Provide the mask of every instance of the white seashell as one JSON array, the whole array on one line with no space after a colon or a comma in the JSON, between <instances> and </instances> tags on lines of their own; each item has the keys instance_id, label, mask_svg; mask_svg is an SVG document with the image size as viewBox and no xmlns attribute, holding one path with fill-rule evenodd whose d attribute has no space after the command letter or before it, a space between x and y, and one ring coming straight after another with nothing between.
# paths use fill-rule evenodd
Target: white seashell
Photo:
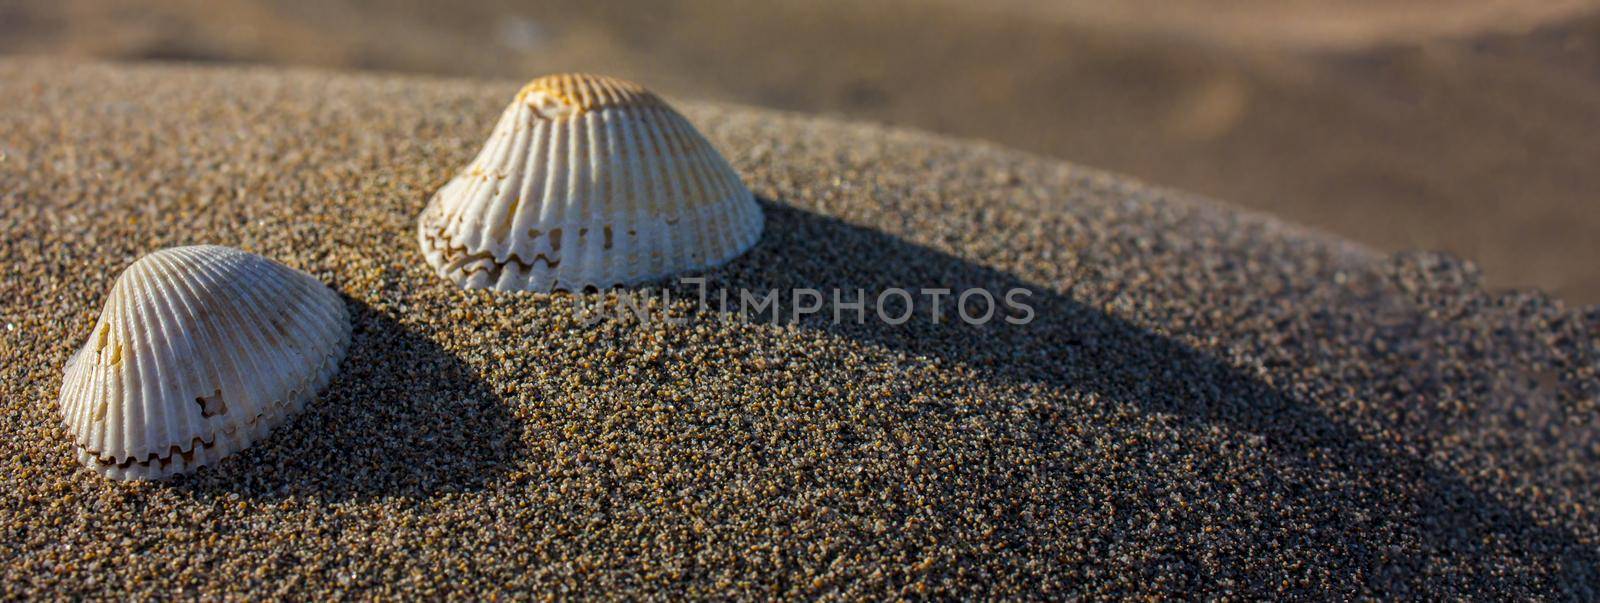
<instances>
[{"instance_id":1,"label":"white seashell","mask_svg":"<svg viewBox=\"0 0 1600 603\"><path fill-rule=\"evenodd\" d=\"M760 236L764 218L752 195L729 164L685 118L642 87L616 79L586 75L558 75L538 79L525 86L502 115L489 140L472 163L436 193L418 219L419 242L429 263L443 276L467 288L546 291L561 289L572 291L630 284L725 263L750 248Z\"/></svg>"},{"instance_id":2,"label":"white seashell","mask_svg":"<svg viewBox=\"0 0 1600 603\"><path fill-rule=\"evenodd\" d=\"M297 411L331 379L346 350L351 332L348 314L340 297L313 277L263 257L227 247L199 246L166 249L145 255L121 274L87 343L67 362L59 406L83 464L106 476L122 480L160 479L213 463L252 444Z\"/></svg>"}]
</instances>

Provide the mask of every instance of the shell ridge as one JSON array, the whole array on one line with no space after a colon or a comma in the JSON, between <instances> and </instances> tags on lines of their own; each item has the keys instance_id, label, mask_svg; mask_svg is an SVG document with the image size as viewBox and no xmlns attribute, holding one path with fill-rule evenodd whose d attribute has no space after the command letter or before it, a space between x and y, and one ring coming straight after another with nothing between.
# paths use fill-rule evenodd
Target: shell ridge
<instances>
[{"instance_id":1,"label":"shell ridge","mask_svg":"<svg viewBox=\"0 0 1600 603\"><path fill-rule=\"evenodd\" d=\"M464 176L465 184L459 194L448 199L449 217L448 224L475 226L484 225L485 204L470 201L493 196L494 180L493 172L508 145L505 131L498 126L491 135L490 142L484 150L482 159L471 164ZM487 237L483 236L481 228L468 228L466 233L467 245L474 247L482 245Z\"/></svg>"},{"instance_id":2,"label":"shell ridge","mask_svg":"<svg viewBox=\"0 0 1600 603\"><path fill-rule=\"evenodd\" d=\"M629 200L629 211L622 215L627 222L618 225L616 235L622 242L619 255L625 267L624 274L647 272L649 268L642 261L636 235L639 225L643 223L647 172L644 167L642 152L643 147L634 120L620 120L626 141L624 147L631 150L631 155L626 161L626 174L631 185L628 190Z\"/></svg>"},{"instance_id":3,"label":"shell ridge","mask_svg":"<svg viewBox=\"0 0 1600 603\"><path fill-rule=\"evenodd\" d=\"M212 363L215 369L211 377L215 389L239 411L248 413L251 408L249 396L242 394L258 386L241 370L245 361L236 346L228 344L226 335L237 337L242 334L230 329L229 316L215 312L205 312L204 324L206 328L208 347L214 350ZM197 301L204 300L214 303L235 303L220 280L227 276L217 267L201 265L197 268L191 267L185 285ZM228 422L236 420L230 417L217 430L225 429ZM196 257L192 261L200 262L202 258Z\"/></svg>"},{"instance_id":4,"label":"shell ridge","mask_svg":"<svg viewBox=\"0 0 1600 603\"><path fill-rule=\"evenodd\" d=\"M195 350L196 362L205 368L193 384L193 391L183 393L185 401L192 395L197 401L204 397L217 396L225 403L232 399L232 405L219 421L207 421L202 407L197 428L189 432L214 440L218 432L237 417L239 401L235 393L242 388L242 384L230 385L225 375L225 366L231 368L234 362L224 362L215 354L210 354ZM211 312L202 312L182 296L178 296L188 311L190 322L195 325L197 333L202 333L208 348L228 348L223 336L223 325L217 323L220 317ZM173 278L173 285L192 299L206 299L200 296L218 296L221 292L201 291L191 279ZM187 443L192 453L192 441Z\"/></svg>"},{"instance_id":5,"label":"shell ridge","mask_svg":"<svg viewBox=\"0 0 1600 603\"><path fill-rule=\"evenodd\" d=\"M92 368L94 375L100 377L103 388L105 411L100 415L99 430L91 430L91 444L102 450L115 452L120 454L121 450L112 450L112 430L123 422L123 399L126 394L119 386L122 381L122 372L126 366L119 363L101 363L103 347L83 359L83 366ZM120 329L120 319L125 307L114 286L105 311L113 317L107 324L107 333ZM98 406L91 401L90 417L94 416ZM86 348L95 343L99 335L93 335Z\"/></svg>"},{"instance_id":6,"label":"shell ridge","mask_svg":"<svg viewBox=\"0 0 1600 603\"><path fill-rule=\"evenodd\" d=\"M731 178L726 163L716 156L707 156L703 159L708 163L713 176L719 184L719 198L726 211L717 212L720 238L723 242L718 255L719 262L729 259L738 254L743 247L740 233L747 228L747 223L744 219L744 211L747 206L754 204L754 200L741 193L742 185L736 177Z\"/></svg>"},{"instance_id":7,"label":"shell ridge","mask_svg":"<svg viewBox=\"0 0 1600 603\"><path fill-rule=\"evenodd\" d=\"M296 305L290 316L290 324L295 327L290 336L301 343L297 348L300 357L307 362L320 363L333 354L335 339L313 338L311 330L340 332L333 318L333 309L310 297L316 293L306 291L299 296L302 301Z\"/></svg>"},{"instance_id":8,"label":"shell ridge","mask_svg":"<svg viewBox=\"0 0 1600 603\"><path fill-rule=\"evenodd\" d=\"M225 326L220 321L226 317L214 311L204 311L195 305L206 301L218 305L233 305L237 292L217 285L198 287L195 281L206 277L203 270L194 269L195 264L204 268L206 263L222 264L227 261L226 270L231 272L241 270L226 249L207 246L195 249L179 249L187 263L180 264L175 260L171 261L173 278L170 289L186 308L190 315L189 324L196 340L203 349L229 348ZM186 391L179 392L172 402L176 406L185 407L196 420L196 428L188 432L190 436L179 439L178 446L191 447L192 434L215 431L215 426L203 416L203 409L188 405L203 397L219 395L225 400L233 399L221 376L222 371L217 356L195 348L186 362L203 369L195 373ZM225 266L217 265L216 269L221 272ZM159 252L152 257L169 255Z\"/></svg>"},{"instance_id":9,"label":"shell ridge","mask_svg":"<svg viewBox=\"0 0 1600 603\"><path fill-rule=\"evenodd\" d=\"M657 232L662 233L663 249L661 261L664 265L684 263L682 233L677 228L671 228L684 213L683 187L681 169L660 122L661 109L653 111L656 117L646 122L652 133L655 148L658 149L658 165L663 176L663 203L652 217L652 226Z\"/></svg>"},{"instance_id":10,"label":"shell ridge","mask_svg":"<svg viewBox=\"0 0 1600 603\"><path fill-rule=\"evenodd\" d=\"M60 404L63 414L73 418L69 423L69 431L77 444L87 444L97 437L97 431L103 423L104 417L99 421L92 421L95 409L94 399L88 392L103 392L104 371L96 369L86 357L88 346L79 349L69 361L68 368L63 378L63 395ZM88 425L88 429L70 429L71 425ZM91 343L95 336L91 331Z\"/></svg>"},{"instance_id":11,"label":"shell ridge","mask_svg":"<svg viewBox=\"0 0 1600 603\"><path fill-rule=\"evenodd\" d=\"M105 445L107 449L121 455L128 454L126 435L134 429L129 410L134 409L137 402L137 392L129 390L126 385L136 379L137 365L133 362L131 352L124 354L124 348L114 348L112 352L111 367L117 375L119 388L116 402L110 406L116 411L116 422L113 429L108 429L105 435ZM112 334L114 345L122 345L122 340L130 340L131 322L133 311L127 297L128 286L123 286L121 295L117 297L118 309L118 331Z\"/></svg>"},{"instance_id":12,"label":"shell ridge","mask_svg":"<svg viewBox=\"0 0 1600 603\"><path fill-rule=\"evenodd\" d=\"M694 230L701 240L697 248L708 250L701 257L694 259L696 268L703 268L726 253L727 245L725 223L727 199L702 147L694 142L695 137L680 117L675 115L673 120L676 127L674 133L693 167L690 171L699 192L698 198L707 199L706 203L697 208Z\"/></svg>"},{"instance_id":13,"label":"shell ridge","mask_svg":"<svg viewBox=\"0 0 1600 603\"><path fill-rule=\"evenodd\" d=\"M220 422L203 421L201 429L190 432L181 445L192 454L194 437L215 442L218 434L235 422L239 413L249 411L251 399L242 393L261 386L259 382L250 380L248 375L259 374L255 369L241 374L241 364L246 360L241 358L239 346L233 344L244 333L234 325L238 306L248 298L223 284L224 279L239 278L255 274L254 270L235 264L225 249L206 247L189 252L184 271L188 277L184 281L185 291L198 302L236 310L232 312L205 311L199 323L206 347L216 352L207 355L212 370L201 380L193 384L197 390L210 389L230 405L230 412L225 414ZM202 396L212 392L195 391L173 400L173 404L192 404L197 394Z\"/></svg>"},{"instance_id":14,"label":"shell ridge","mask_svg":"<svg viewBox=\"0 0 1600 603\"><path fill-rule=\"evenodd\" d=\"M535 141L541 141L530 144L532 148L526 164L520 193L523 203L514 217L513 225L508 235L510 239L510 248L513 254L525 253L526 238L525 233L539 225L538 216L545 201L543 195L546 182L550 176L546 169L550 153L549 145L543 143L550 129L549 122L537 121L533 126L531 137Z\"/></svg>"},{"instance_id":15,"label":"shell ridge","mask_svg":"<svg viewBox=\"0 0 1600 603\"><path fill-rule=\"evenodd\" d=\"M663 110L661 126L663 134L680 176L680 199L674 214L667 219L670 223L684 225L671 230L680 233L680 262L691 269L697 269L702 261L702 252L710 242L704 238L706 224L700 219L703 207L712 201L703 197L707 192L700 181L699 167L685 145L682 137L675 126L675 112Z\"/></svg>"},{"instance_id":16,"label":"shell ridge","mask_svg":"<svg viewBox=\"0 0 1600 603\"><path fill-rule=\"evenodd\" d=\"M527 183L531 178L530 165L537 153L536 145L530 144L534 136L535 126L520 122L517 126L517 140L515 156L506 167L508 174L506 181L505 194L508 201L503 206L496 222L497 226L494 235L497 247L509 251L515 249L515 238L514 234L518 215L526 201L525 191Z\"/></svg>"},{"instance_id":17,"label":"shell ridge","mask_svg":"<svg viewBox=\"0 0 1600 603\"><path fill-rule=\"evenodd\" d=\"M251 325L255 316L242 316L253 302L248 295L236 295L223 283L245 276L232 266L215 266L202 264L194 272L194 277L201 280L210 300L223 306L226 312L210 313L216 324L212 346L227 355L227 364L239 387L231 391L224 391L224 397L231 400L245 414L256 412L260 402L249 393L271 387L264 377L266 373L257 352L263 344L255 335Z\"/></svg>"},{"instance_id":18,"label":"shell ridge","mask_svg":"<svg viewBox=\"0 0 1600 603\"><path fill-rule=\"evenodd\" d=\"M577 85L575 89L580 107L592 107L598 104L600 95L598 90L599 86ZM570 76L566 79L570 82L576 78Z\"/></svg>"},{"instance_id":19,"label":"shell ridge","mask_svg":"<svg viewBox=\"0 0 1600 603\"><path fill-rule=\"evenodd\" d=\"M731 246L726 253L735 254L753 241L742 240L736 233L749 230L751 226L749 216L751 209L757 207L752 195L739 177L737 172L725 157L711 151L712 145L702 134L695 132L695 136L700 139L703 146L702 153L724 188L721 198L730 206L732 211L725 215Z\"/></svg>"},{"instance_id":20,"label":"shell ridge","mask_svg":"<svg viewBox=\"0 0 1600 603\"><path fill-rule=\"evenodd\" d=\"M290 331L299 329L296 310L303 302L303 288L298 287L299 275L286 268L262 264L252 267L265 294L249 297L258 317L247 320L263 344L257 350L262 358L275 367L293 366L311 361L311 355L307 354L303 345ZM296 385L298 381L280 370L269 384L267 391L278 391ZM268 412L279 401L274 397L258 401L258 408Z\"/></svg>"},{"instance_id":21,"label":"shell ridge","mask_svg":"<svg viewBox=\"0 0 1600 603\"><path fill-rule=\"evenodd\" d=\"M106 379L104 370L93 370L85 376L81 373L69 373L63 380L70 380L74 386L71 401L62 405L65 411L69 403L72 408L68 414L75 419L72 425L87 425L86 429L70 429L76 444L85 445L97 442L104 437L105 425L104 415L97 421L93 419L96 409L95 399L89 392L104 392ZM77 363L80 371L89 365L89 361L81 356L85 354L80 350Z\"/></svg>"},{"instance_id":22,"label":"shell ridge","mask_svg":"<svg viewBox=\"0 0 1600 603\"><path fill-rule=\"evenodd\" d=\"M651 248L643 258L650 273L662 271L667 263L665 255L669 252L671 243L659 228L660 220L665 204L669 201L668 192L671 186L666 173L668 169L664 157L653 123L645 119L639 119L634 122L639 129L644 144L640 146L645 153L642 163L649 178L649 188L642 218L638 225L639 236L643 239L654 240L667 249Z\"/></svg>"},{"instance_id":23,"label":"shell ridge","mask_svg":"<svg viewBox=\"0 0 1600 603\"><path fill-rule=\"evenodd\" d=\"M550 153L550 161L547 166L548 174L538 223L542 231L541 236L532 237L533 251L546 251L541 248L545 237L549 235L550 225L558 221L561 208L557 200L561 198L561 194L556 188L561 185L564 170L560 169L560 162L567 161L569 133L565 123L553 123Z\"/></svg>"},{"instance_id":24,"label":"shell ridge","mask_svg":"<svg viewBox=\"0 0 1600 603\"><path fill-rule=\"evenodd\" d=\"M554 229L548 235L551 254L561 259L564 265L558 265L556 273L559 282L565 282L575 263L565 262L571 254L570 236L574 237L577 224L582 218L583 209L586 204L586 186L591 158L588 153L587 136L581 119L566 120L566 126L569 130L567 150L569 154L565 193L559 205L561 212L555 223L559 230Z\"/></svg>"},{"instance_id":25,"label":"shell ridge","mask_svg":"<svg viewBox=\"0 0 1600 603\"><path fill-rule=\"evenodd\" d=\"M154 433L156 421L165 422L165 415L154 406L159 402L161 373L150 350L154 347L149 338L149 323L143 303L129 304L135 318L130 333L130 350L125 351L124 360L131 358L137 368L138 404L134 408L140 412L136 417L140 429L125 432L126 444L131 448L150 448L157 439ZM137 264L130 271L130 284L133 292L141 301L147 296L144 275Z\"/></svg>"},{"instance_id":26,"label":"shell ridge","mask_svg":"<svg viewBox=\"0 0 1600 603\"><path fill-rule=\"evenodd\" d=\"M277 336L267 333L274 345L270 347L287 363L319 365L327 354L325 347L333 342L331 338L313 337L312 329L319 326L332 327L319 323L322 319L318 306L332 301L331 290L305 273L288 266L264 265L265 269L272 272L276 285L275 292L279 305L265 309L271 313L269 322ZM281 387L298 388L305 380L285 377Z\"/></svg>"},{"instance_id":27,"label":"shell ridge","mask_svg":"<svg viewBox=\"0 0 1600 603\"><path fill-rule=\"evenodd\" d=\"M192 424L187 407L175 407L169 402L182 396L193 376L193 368L179 352L168 311L169 297L159 274L165 259L164 254L155 253L140 262L136 282L141 292L140 303L136 305L141 317L141 344L137 347L145 357L143 362L152 369L155 378L141 383L154 388L154 397L147 386L144 406L147 414L144 423L147 429L143 447L147 453L133 457L160 458L169 449L177 444L175 435Z\"/></svg>"},{"instance_id":28,"label":"shell ridge","mask_svg":"<svg viewBox=\"0 0 1600 603\"><path fill-rule=\"evenodd\" d=\"M290 320L295 317L293 310L301 301L295 294L294 282L302 278L301 274L285 266L262 263L251 266L266 294L255 296L240 296L248 299L250 315L242 314L236 317L257 337L257 347L253 351L258 359L279 370L269 373L276 377L264 384L262 391L281 393L254 400L253 408L257 417L278 412L289 390L297 386L301 380L290 376L284 368L321 360L305 353L293 337L287 334L290 325L299 324ZM284 334L275 333L280 327L284 330Z\"/></svg>"},{"instance_id":29,"label":"shell ridge","mask_svg":"<svg viewBox=\"0 0 1600 603\"><path fill-rule=\"evenodd\" d=\"M503 153L507 144L498 134L494 139L495 150L488 161L473 168L464 191L452 208L458 224L468 227L460 232L466 236L466 244L470 247L481 249L488 244L489 236L484 227L488 225L485 219L489 204L495 193L495 181L492 171Z\"/></svg>"},{"instance_id":30,"label":"shell ridge","mask_svg":"<svg viewBox=\"0 0 1600 603\"><path fill-rule=\"evenodd\" d=\"M565 169L559 170L548 207L550 214L544 222L543 236L534 238L535 248L554 261L543 274L559 283L564 282L563 265L569 265L565 251L561 246L562 238L566 233L575 196L579 187L578 180L586 164L580 160L578 135L580 131L573 119L558 121L561 133L559 150Z\"/></svg>"},{"instance_id":31,"label":"shell ridge","mask_svg":"<svg viewBox=\"0 0 1600 603\"><path fill-rule=\"evenodd\" d=\"M517 116L516 107L509 107L503 111L490 130L490 143L482 147L465 168L458 172L457 176L468 173L474 168L487 165L490 161L497 147L495 143L497 134L503 131L507 124L513 122Z\"/></svg>"},{"instance_id":32,"label":"shell ridge","mask_svg":"<svg viewBox=\"0 0 1600 603\"><path fill-rule=\"evenodd\" d=\"M227 346L233 353L235 371L243 367L254 380L246 385L241 395L235 396L224 393L224 400L233 400L229 415L211 434L213 444L218 438L235 439L245 430L254 430L265 419L269 420L277 413L280 394L252 395L248 392L278 392L293 385L293 380L280 371L263 370L263 367L278 368L291 365L284 346L274 344L274 338L266 332L266 326L272 319L272 308L264 308L262 296L238 295L235 300L235 311L221 316L224 329L243 339L243 345ZM277 297L284 297L282 269L271 264L250 264L245 272L252 283Z\"/></svg>"},{"instance_id":33,"label":"shell ridge","mask_svg":"<svg viewBox=\"0 0 1600 603\"><path fill-rule=\"evenodd\" d=\"M511 247L509 239L511 225L521 201L518 196L526 159L531 145L527 144L531 137L532 129L520 123L514 124L511 139L503 163L497 166L494 174L497 193L488 207L489 214L484 218L493 220L485 223L490 227L490 242L496 249L507 249Z\"/></svg>"},{"instance_id":34,"label":"shell ridge","mask_svg":"<svg viewBox=\"0 0 1600 603\"><path fill-rule=\"evenodd\" d=\"M147 258L150 263L147 270L152 294L150 299L162 338L155 350L159 355L157 365L179 366L178 378L161 380L163 400L182 398L203 379L204 370L199 370L199 356L191 348L191 342L196 335L185 328L184 321L178 320L174 304L179 303L166 273L171 267L168 259L161 254L153 254ZM198 431L200 423L192 412L173 412L170 406L164 414L166 418L166 433L162 439L169 445L174 438L173 434Z\"/></svg>"},{"instance_id":35,"label":"shell ridge","mask_svg":"<svg viewBox=\"0 0 1600 603\"><path fill-rule=\"evenodd\" d=\"M617 222L627 220L631 205L625 193L631 173L627 166L616 122L611 112L603 112L600 125L607 154L607 164L624 168L610 171L606 176L604 193L608 209L601 220L597 220L596 231L591 233L592 262L596 264L595 275L624 274L628 271L621 264L622 254L613 252L614 230Z\"/></svg>"},{"instance_id":36,"label":"shell ridge","mask_svg":"<svg viewBox=\"0 0 1600 603\"><path fill-rule=\"evenodd\" d=\"M125 354L131 343L131 316L133 311L128 301L130 285L122 281L119 274L118 283L112 293L112 302L116 310L116 323L109 335L109 345L101 350L98 360L103 361L107 373L114 376L115 384L120 386L113 393L113 398L108 404L105 421L107 428L101 433L99 445L102 450L120 456L127 456L128 442L126 436L133 428L130 412L138 401L137 393L125 385L136 380L137 367L130 352Z\"/></svg>"},{"instance_id":37,"label":"shell ridge","mask_svg":"<svg viewBox=\"0 0 1600 603\"><path fill-rule=\"evenodd\" d=\"M604 111L587 113L582 120L586 133L588 167L583 181L584 195L575 198L579 200L580 217L569 231L572 241L570 245L577 261L571 270L573 277L566 280L573 283L594 282L602 278L594 253L598 250L590 243L594 238L589 236L591 229L598 230L600 216L609 215L610 201L606 193L609 152L601 132Z\"/></svg>"},{"instance_id":38,"label":"shell ridge","mask_svg":"<svg viewBox=\"0 0 1600 603\"><path fill-rule=\"evenodd\" d=\"M676 216L680 224L686 224L689 241L684 247L687 257L683 260L691 269L700 268L712 250L713 239L709 236L711 225L705 218L707 207L716 204L718 200L708 198L712 193L704 178L704 171L697 155L691 151L683 134L677 126L676 115L668 114L663 126L674 153L680 163L684 179L684 198L681 212ZM694 199L701 199L701 203L693 203Z\"/></svg>"},{"instance_id":39,"label":"shell ridge","mask_svg":"<svg viewBox=\"0 0 1600 603\"><path fill-rule=\"evenodd\" d=\"M334 306L337 296L336 292L332 299L320 295L316 288L326 286L311 281L305 278L295 278L290 281L298 288L291 298L297 301L293 318L288 324L296 329L290 336L297 341L312 343L309 348L303 348L306 356L320 359L332 354L337 341L311 337L311 329L341 331ZM337 302L342 307L342 300ZM347 317L343 322L348 323Z\"/></svg>"}]
</instances>

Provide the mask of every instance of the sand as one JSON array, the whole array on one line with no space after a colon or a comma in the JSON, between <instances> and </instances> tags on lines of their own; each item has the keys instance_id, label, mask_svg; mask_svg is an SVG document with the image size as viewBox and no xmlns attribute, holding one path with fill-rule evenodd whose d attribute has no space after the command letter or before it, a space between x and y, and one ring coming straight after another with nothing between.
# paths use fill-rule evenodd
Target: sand
<instances>
[{"instance_id":1,"label":"sand","mask_svg":"<svg viewBox=\"0 0 1600 603\"><path fill-rule=\"evenodd\" d=\"M0 595L307 597L709 596L810 597L1157 595L1487 597L1600 597L1600 309L1571 307L1538 292L1485 293L1471 265L1441 254L1384 255L1356 244L1115 175L1002 149L899 130L720 105L679 103L745 176L767 211L767 234L750 253L705 276L714 289L947 287L1032 290L1032 323L830 324L826 317L746 323L691 301L692 286L579 296L594 305L632 300L678 321L643 321L623 311L592 324L571 312L574 296L465 292L444 284L419 258L412 222L430 194L470 159L520 81L473 82L256 69L141 67L0 61L0 243ZM54 404L63 364L87 335L118 272L139 255L166 246L202 242L238 246L310 272L345 296L355 324L349 357L328 389L269 439L215 467L160 485L111 483L77 466Z\"/></svg>"}]
</instances>

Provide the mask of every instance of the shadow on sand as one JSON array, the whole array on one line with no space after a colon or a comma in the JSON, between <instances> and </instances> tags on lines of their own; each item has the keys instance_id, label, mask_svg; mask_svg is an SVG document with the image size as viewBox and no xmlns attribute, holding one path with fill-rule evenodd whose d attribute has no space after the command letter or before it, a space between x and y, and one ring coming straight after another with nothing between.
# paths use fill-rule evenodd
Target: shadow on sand
<instances>
[{"instance_id":1,"label":"shadow on sand","mask_svg":"<svg viewBox=\"0 0 1600 603\"><path fill-rule=\"evenodd\" d=\"M952 320L936 324L920 319L896 327L877 321L831 325L825 318L801 319L800 326L890 349L972 367L993 385L1040 386L1094 396L1104 402L1172 416L1192 427L1218 426L1258 436L1278 462L1301 470L1268 472L1261 497L1272 497L1297 516L1277 517L1269 509L1247 528L1282 546L1314 552L1324 568L1352 580L1418 584L1430 579L1428 555L1394 556L1377 549L1384 543L1413 540L1431 555L1450 555L1478 571L1477 579L1496 587L1553 589L1580 596L1595 584L1600 553L1585 549L1571 534L1538 525L1530 516L1417 457L1380 447L1352 426L1202 351L1081 303L1056 291L921 245L765 199L767 230L761 242L739 261L766 269L707 273L708 288L791 291L800 288L880 291L892 287L1029 289L1036 319L1022 328L995 321L979 327ZM521 430L503 403L462 361L429 339L359 301L347 299L355 326L350 354L329 389L269 440L214 469L189 477L177 486L204 496L231 493L267 500L299 495L322 500L424 496L480 488L508 471ZM1546 570L1544 577L1499 572L1507 553ZM1044 416L1036 446L1060 445L1062 426ZM675 298L696 295L699 290L680 284L671 286ZM1206 584L1206 571L1195 563L1191 587ZM1238 558L1224 563L1261 565L1269 560ZM1319 517L1319 526L1300 523L1304 517ZM1287 580L1295 571L1277 568ZM1403 492L1392 484L1415 484Z\"/></svg>"},{"instance_id":2,"label":"shadow on sand","mask_svg":"<svg viewBox=\"0 0 1600 603\"><path fill-rule=\"evenodd\" d=\"M441 493L480 489L508 470L521 430L502 400L461 360L427 337L364 303L345 296L353 327L349 351L333 381L302 413L274 431L271 437L215 467L207 468L174 484L199 496L227 494L270 500L294 496L329 501L384 497L422 498Z\"/></svg>"},{"instance_id":3,"label":"shadow on sand","mask_svg":"<svg viewBox=\"0 0 1600 603\"><path fill-rule=\"evenodd\" d=\"M758 271L718 271L706 275L708 290L778 290L781 296L800 288L855 291L932 286L961 290L980 286L997 294L1017 287L1031 290L1036 319L1022 327L995 320L981 327L950 319L933 325L921 307L917 319L897 327L875 320L831 325L831 314L800 319L799 325L910 354L966 365L995 385L1037 385L1094 396L1105 402L1171 415L1191 426L1218 426L1257 435L1278 461L1304 470L1267 473L1269 492L1255 494L1280 500L1299 517L1262 516L1252 528L1287 546L1311 551L1343 579L1418 584L1428 580L1429 558L1390 555L1378 549L1382 542L1413 541L1434 554L1452 554L1480 572L1478 583L1504 587L1524 578L1501 571L1507 552L1549 570L1548 582L1532 581L1521 586L1580 594L1594 587L1600 554L1584 547L1570 534L1538 525L1529 515L1416 457L1379 447L1349 424L1195 348L1086 305L1046 287L886 234L769 200L761 200L768 219L763 240L740 261L769 268ZM1046 447L1064 425L1046 425L1040 429ZM698 296L698 287L671 285L675 297ZM1321 518L1324 525L1298 524L1307 516ZM1416 484L1406 492L1396 492L1392 484ZM1193 576L1203 582L1206 572L1197 565ZM1234 559L1235 564L1267 560Z\"/></svg>"}]
</instances>

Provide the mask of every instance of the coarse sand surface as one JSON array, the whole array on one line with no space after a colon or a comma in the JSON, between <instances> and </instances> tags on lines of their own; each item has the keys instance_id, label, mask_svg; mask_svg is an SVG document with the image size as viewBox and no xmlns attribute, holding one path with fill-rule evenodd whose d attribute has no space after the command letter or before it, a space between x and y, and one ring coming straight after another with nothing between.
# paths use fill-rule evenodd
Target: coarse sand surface
<instances>
[{"instance_id":1,"label":"coarse sand surface","mask_svg":"<svg viewBox=\"0 0 1600 603\"><path fill-rule=\"evenodd\" d=\"M712 299L703 305L689 282L579 296L458 291L429 270L414 241L414 219L431 193L471 159L518 84L289 71L0 61L0 229L0 596L315 598L421 596L817 597L1153 595L1192 592L1251 596L1600 598L1600 308L1572 308L1537 292L1484 293L1474 266L1436 253L1389 257L1338 239L1105 173L1002 149L903 131L725 106L679 103L746 178L767 212L766 234L751 252L704 276ZM214 467L165 483L112 483L78 466L54 401L67 357L84 341L118 272L144 252L194 242L237 246L312 273L345 297L355 326L349 355L329 388L268 439ZM792 290L844 290L842 302L897 287L1030 291L1031 322L967 325L919 294L915 318L901 325L823 313L793 317ZM739 319L737 291L779 291L781 320Z\"/></svg>"}]
</instances>

